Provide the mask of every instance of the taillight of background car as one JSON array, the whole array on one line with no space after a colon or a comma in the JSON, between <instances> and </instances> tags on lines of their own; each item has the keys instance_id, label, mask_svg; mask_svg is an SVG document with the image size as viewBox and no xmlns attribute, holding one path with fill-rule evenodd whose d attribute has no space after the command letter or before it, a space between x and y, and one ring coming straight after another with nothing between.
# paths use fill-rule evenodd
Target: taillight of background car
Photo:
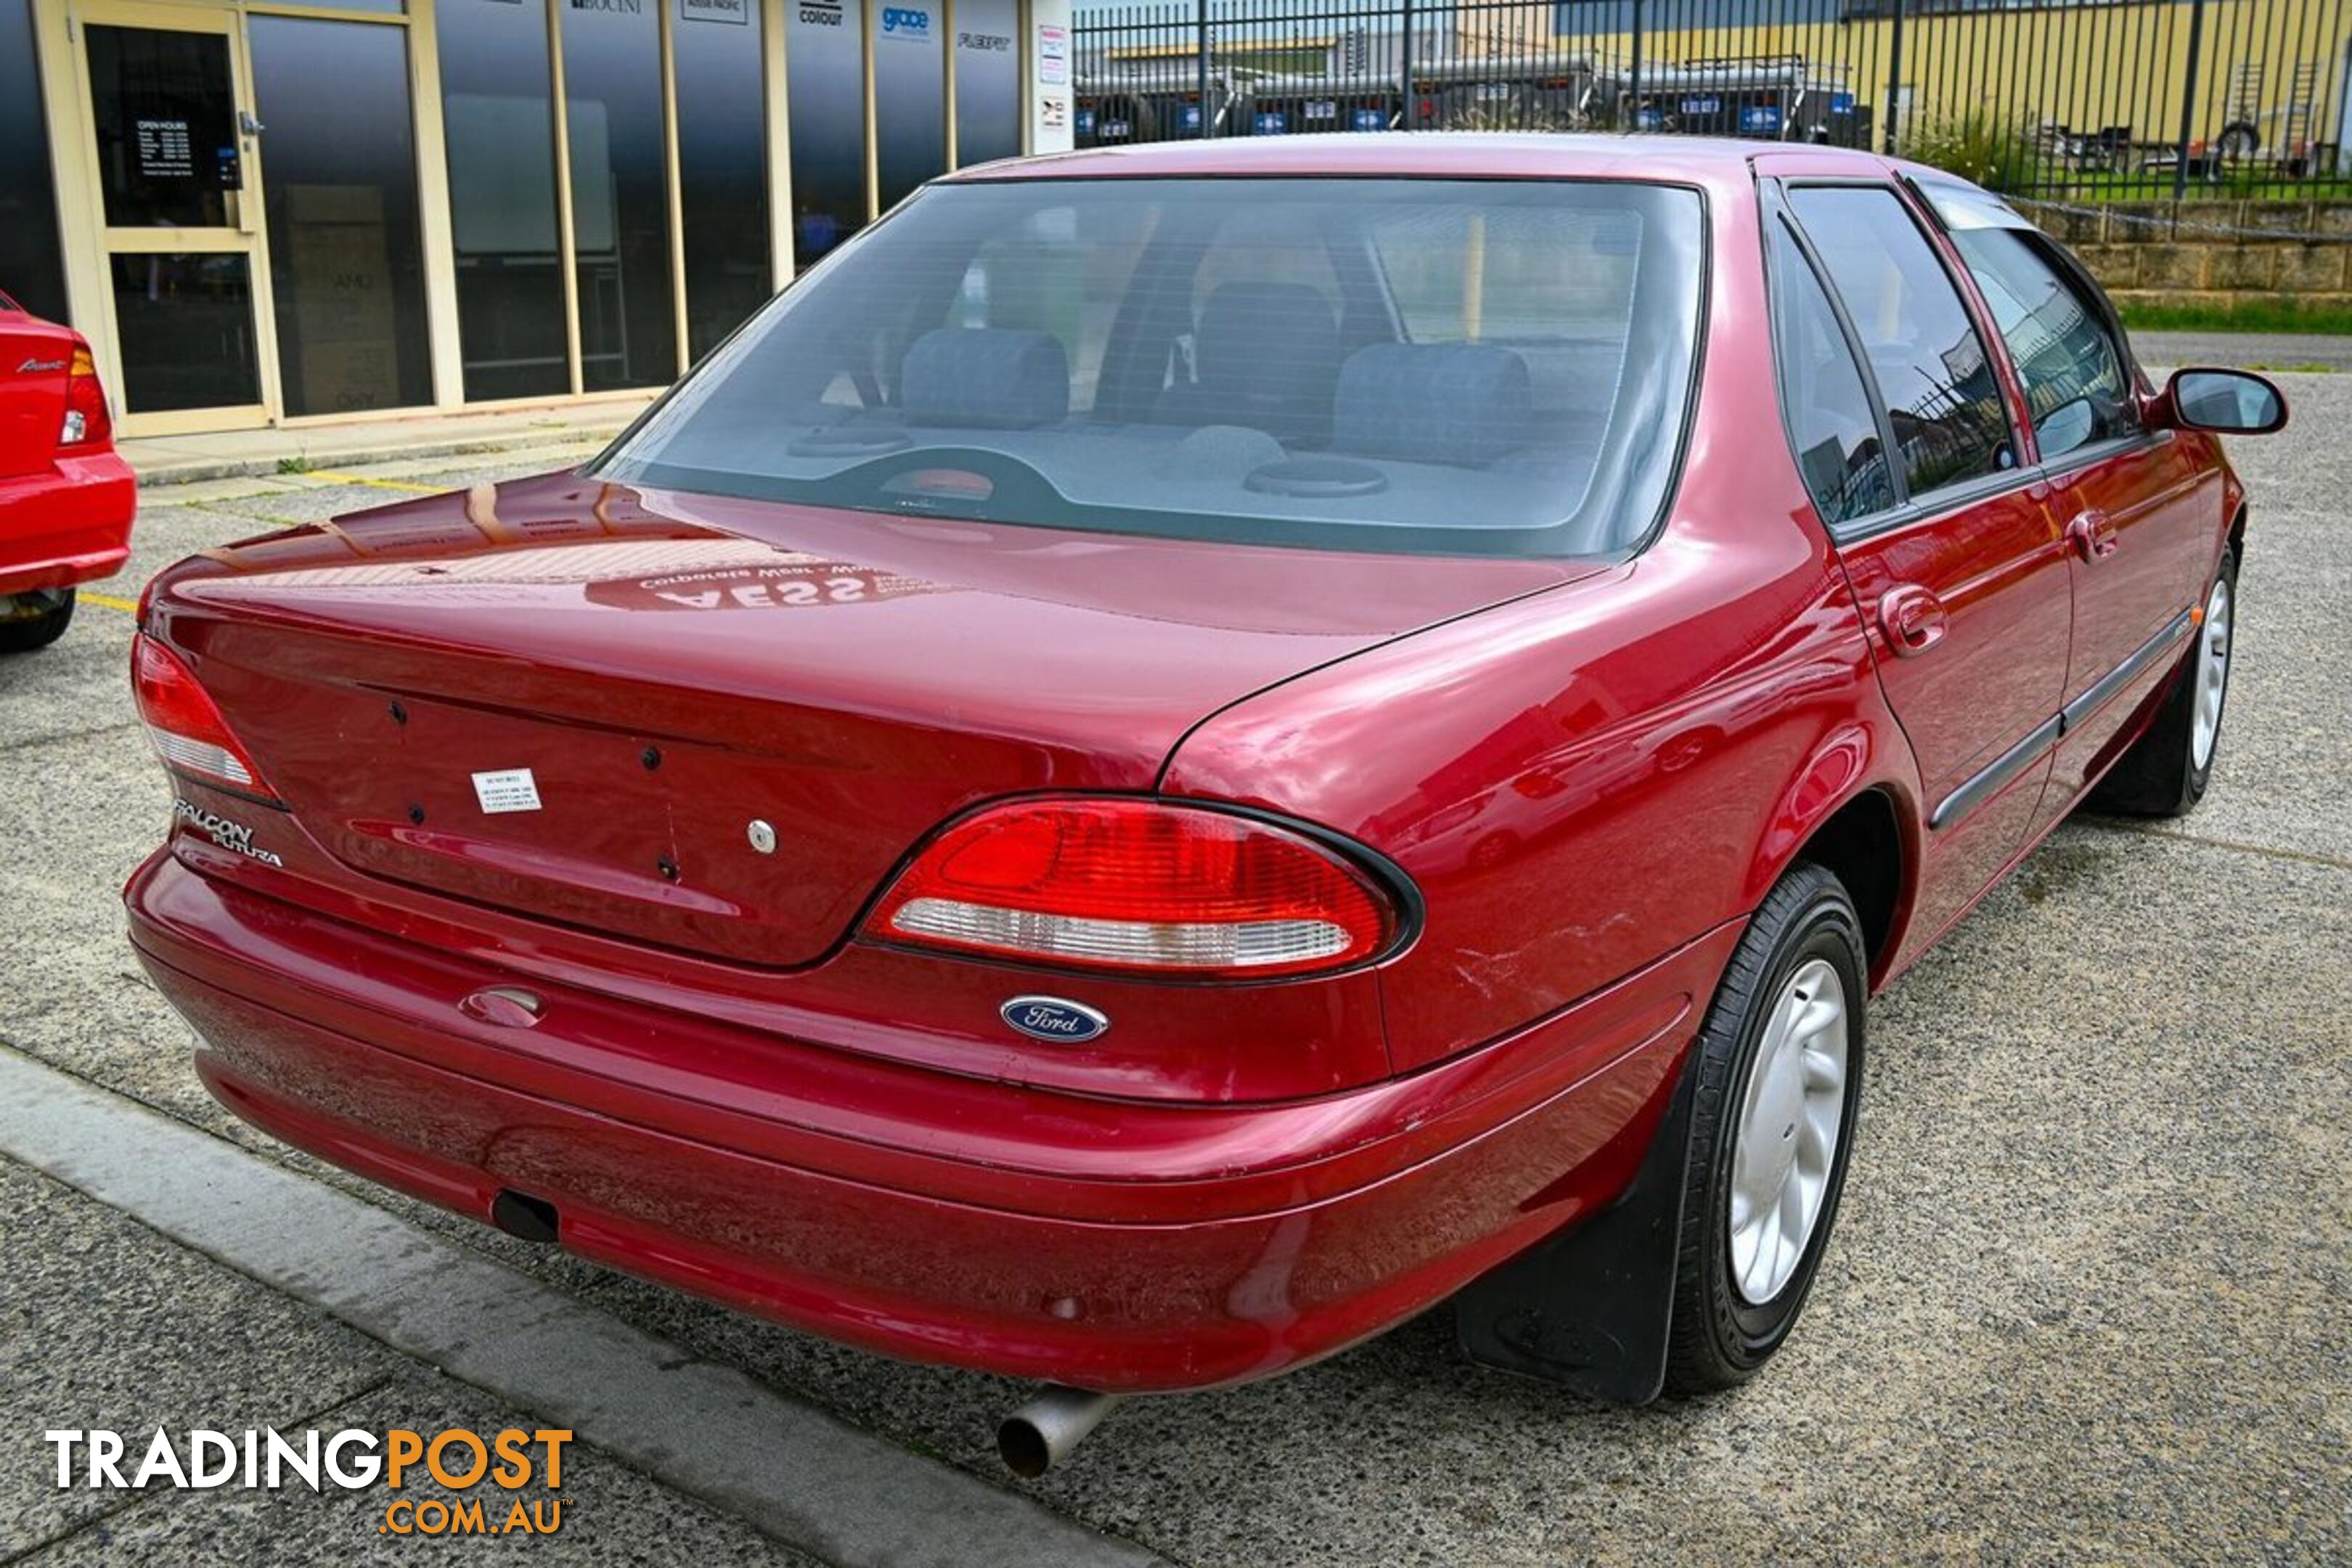
<instances>
[{"instance_id":1,"label":"taillight of background car","mask_svg":"<svg viewBox=\"0 0 2352 1568\"><path fill-rule=\"evenodd\" d=\"M111 441L110 410L89 349L86 344L77 344L69 363L66 404L58 441L60 447L103 447Z\"/></svg>"},{"instance_id":2,"label":"taillight of background car","mask_svg":"<svg viewBox=\"0 0 2352 1568\"><path fill-rule=\"evenodd\" d=\"M1018 800L982 810L940 831L890 887L866 922L866 934L878 940L1055 965L1187 978L1230 979L1296 975L1346 967L1386 953L1404 926L1399 894L1335 849L1299 831L1249 816L1140 798Z\"/></svg>"}]
</instances>

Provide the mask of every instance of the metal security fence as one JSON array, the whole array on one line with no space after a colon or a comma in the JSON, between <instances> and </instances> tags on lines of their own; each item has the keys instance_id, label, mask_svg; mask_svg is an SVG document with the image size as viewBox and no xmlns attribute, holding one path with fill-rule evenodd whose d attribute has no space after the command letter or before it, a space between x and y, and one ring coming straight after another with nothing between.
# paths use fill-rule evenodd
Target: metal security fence
<instances>
[{"instance_id":1,"label":"metal security fence","mask_svg":"<svg viewBox=\"0 0 2352 1568\"><path fill-rule=\"evenodd\" d=\"M1189 138L1402 130L1621 130L1876 147L1920 158L2020 195L2126 199L2209 195L2318 196L2352 184L2352 0L1163 0L1080 10L1076 22L1076 131L1080 146Z\"/></svg>"}]
</instances>

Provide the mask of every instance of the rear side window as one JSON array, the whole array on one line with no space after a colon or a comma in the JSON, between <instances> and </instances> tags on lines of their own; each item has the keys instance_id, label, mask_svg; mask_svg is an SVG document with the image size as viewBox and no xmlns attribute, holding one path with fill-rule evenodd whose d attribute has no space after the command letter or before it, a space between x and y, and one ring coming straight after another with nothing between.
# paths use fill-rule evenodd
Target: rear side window
<instances>
[{"instance_id":1,"label":"rear side window","mask_svg":"<svg viewBox=\"0 0 2352 1568\"><path fill-rule=\"evenodd\" d=\"M1794 188L1788 198L1847 309L1892 421L1909 493L1914 497L1997 472L2013 462L2006 414L1990 358L1955 287L1920 230L1894 192L1881 187L1839 186Z\"/></svg>"},{"instance_id":2,"label":"rear side window","mask_svg":"<svg viewBox=\"0 0 2352 1568\"><path fill-rule=\"evenodd\" d=\"M1986 300L2022 383L2041 456L2047 460L2092 444L2135 435L2141 428L2122 351L2090 302L2049 251L2050 241L2038 234L2011 228L1981 228L1956 232L1955 244Z\"/></svg>"},{"instance_id":3,"label":"rear side window","mask_svg":"<svg viewBox=\"0 0 2352 1568\"><path fill-rule=\"evenodd\" d=\"M1029 180L935 184L807 275L685 381L598 468L619 482L858 510L1162 536L1406 553L1545 555L1615 553L1645 537L1673 481L1701 331L1704 210L1696 191L1629 181L1469 181L1300 178Z\"/></svg>"},{"instance_id":4,"label":"rear side window","mask_svg":"<svg viewBox=\"0 0 2352 1568\"><path fill-rule=\"evenodd\" d=\"M1773 226L1771 263L1776 353L1781 401L1801 474L1823 521L1832 525L1888 509L1896 500L1879 427L1864 382L1822 282L1792 236L1776 222Z\"/></svg>"}]
</instances>

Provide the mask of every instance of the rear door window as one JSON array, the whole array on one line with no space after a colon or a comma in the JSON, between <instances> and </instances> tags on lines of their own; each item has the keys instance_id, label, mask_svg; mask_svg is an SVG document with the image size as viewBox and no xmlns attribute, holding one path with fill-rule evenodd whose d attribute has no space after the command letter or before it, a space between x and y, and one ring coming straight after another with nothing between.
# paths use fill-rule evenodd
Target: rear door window
<instances>
[{"instance_id":1,"label":"rear door window","mask_svg":"<svg viewBox=\"0 0 2352 1568\"><path fill-rule=\"evenodd\" d=\"M1835 525L1892 508L1897 500L1878 421L1865 382L1822 281L1792 235L1778 222L1772 224L1770 258L1777 365L1782 406L1801 475L1823 521Z\"/></svg>"},{"instance_id":2,"label":"rear door window","mask_svg":"<svg viewBox=\"0 0 2352 1568\"><path fill-rule=\"evenodd\" d=\"M1889 187L1852 185L1797 187L1788 200L1826 268L1855 330L1891 419L1909 493L1915 498L1996 473L2014 463L2008 419L1990 358L1951 279L1900 198Z\"/></svg>"}]
</instances>

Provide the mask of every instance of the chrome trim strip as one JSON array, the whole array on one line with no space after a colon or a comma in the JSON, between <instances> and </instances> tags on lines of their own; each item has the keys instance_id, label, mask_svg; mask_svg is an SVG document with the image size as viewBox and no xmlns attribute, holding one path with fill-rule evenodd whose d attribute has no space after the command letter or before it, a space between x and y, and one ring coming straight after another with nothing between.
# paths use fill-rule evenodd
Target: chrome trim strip
<instances>
[{"instance_id":1,"label":"chrome trim strip","mask_svg":"<svg viewBox=\"0 0 2352 1568\"><path fill-rule=\"evenodd\" d=\"M2190 628L2195 612L2184 609L2162 631L1983 769L1970 777L1937 805L1927 823L1931 831L1946 828L1995 794L2034 762L2062 736L2071 731L2166 654Z\"/></svg>"},{"instance_id":2,"label":"chrome trim strip","mask_svg":"<svg viewBox=\"0 0 2352 1568\"><path fill-rule=\"evenodd\" d=\"M2194 611L2184 609L2163 630L2064 707L2060 715L2064 729L2072 730L2114 697L2123 688L2167 653L2190 629Z\"/></svg>"},{"instance_id":3,"label":"chrome trim strip","mask_svg":"<svg viewBox=\"0 0 2352 1568\"><path fill-rule=\"evenodd\" d=\"M2063 727L2061 715L2053 714L1992 763L1963 783L1935 808L1927 824L1932 831L1945 828L1985 801L2046 753L2059 739Z\"/></svg>"}]
</instances>

